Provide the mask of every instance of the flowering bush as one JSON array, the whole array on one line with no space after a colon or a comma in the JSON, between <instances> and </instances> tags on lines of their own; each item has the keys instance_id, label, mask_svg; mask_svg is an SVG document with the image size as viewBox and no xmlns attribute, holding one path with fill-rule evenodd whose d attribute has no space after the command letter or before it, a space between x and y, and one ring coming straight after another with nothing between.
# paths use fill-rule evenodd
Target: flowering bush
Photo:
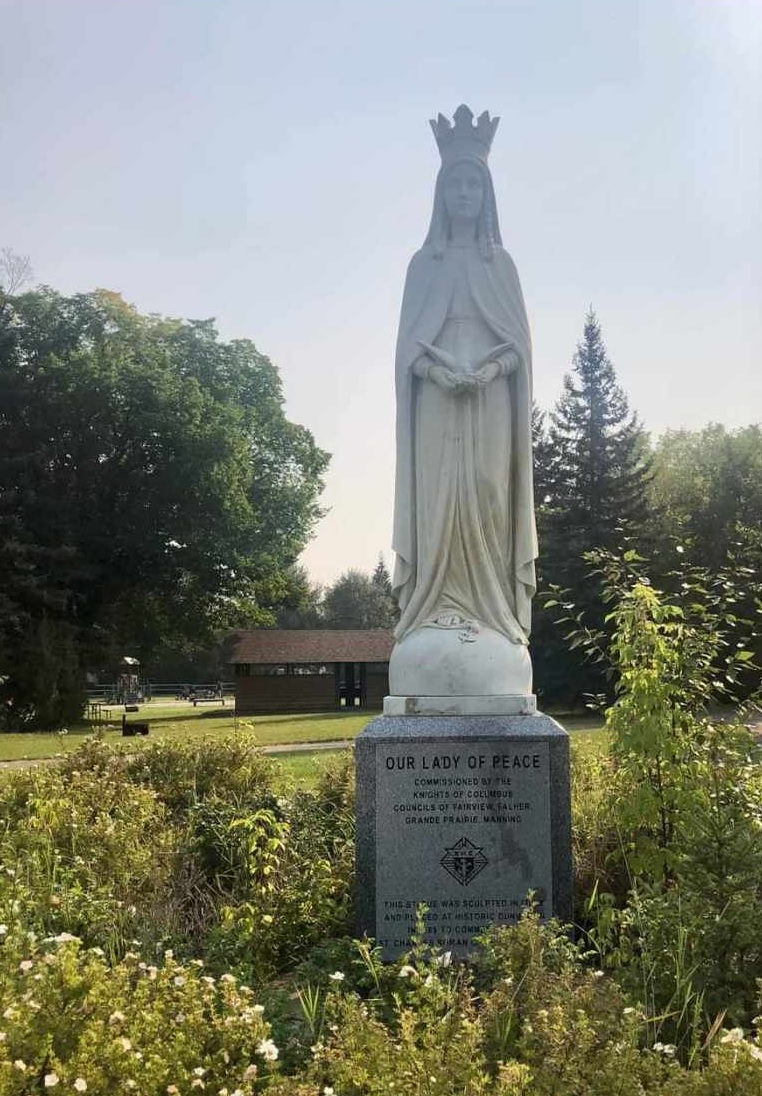
<instances>
[{"instance_id":1,"label":"flowering bush","mask_svg":"<svg viewBox=\"0 0 762 1096\"><path fill-rule=\"evenodd\" d=\"M145 950L162 942L187 955L205 953L218 971L240 966L248 979L262 979L294 963L310 946L347 925L354 858L352 813L346 802L346 776L336 769L338 780L284 799L276 788L277 767L255 752L250 742L233 739L188 747L156 743L135 755L93 740L54 767L7 773L0 784L0 919L20 917L24 925L42 936L68 932L78 936L85 946L99 946L115 961L136 941Z\"/></svg>"},{"instance_id":2,"label":"flowering bush","mask_svg":"<svg viewBox=\"0 0 762 1096\"><path fill-rule=\"evenodd\" d=\"M674 1045L648 1042L648 1021L641 1008L629 1004L612 978L591 967L585 956L556 924L542 924L530 911L517 926L494 928L485 935L481 955L470 967L415 943L412 952L393 964L383 964L368 944L357 944L346 971L325 972L321 983L301 987L299 994L306 1028L312 1041L308 1056L290 1067L291 1076L272 1078L271 1096L380 1096L398 1092L407 1096L629 1096L758 1096L762 1091L762 1049L757 1038L742 1031L716 1031L703 1069L688 1069L679 1062Z\"/></svg>"},{"instance_id":3,"label":"flowering bush","mask_svg":"<svg viewBox=\"0 0 762 1096\"><path fill-rule=\"evenodd\" d=\"M135 758L95 741L50 769L9 774L0 780L0 1096L57 1092L177 1096L207 1092L220 1096L451 1096L762 1096L762 1048L753 1019L761 937L758 773L740 730L715 734L694 722L682 772L669 774L674 823L668 844L653 845L655 829L646 816L620 810L612 790L632 809L638 794L637 768L650 754L636 745L610 762L575 757L578 907L588 919L582 945L559 925L541 923L532 911L516 926L491 929L469 965L425 947L421 934L398 963L383 964L371 942L347 938L353 871L353 786L348 763L333 767L314 792L285 793L273 764L252 753L250 742L179 748L153 744ZM659 867L633 885L623 860L612 864L612 854L627 842Z\"/></svg>"},{"instance_id":4,"label":"flowering bush","mask_svg":"<svg viewBox=\"0 0 762 1096\"><path fill-rule=\"evenodd\" d=\"M254 993L229 974L217 979L205 973L202 962L178 963L169 950L158 965L147 964L137 953L128 953L120 963L109 967L100 949L84 949L76 938L63 934L40 941L20 930L8 930L0 947L0 1088L2 1096L54 1089L110 1096L115 1093L160 1094L236 1091L242 1096L260 1091L277 1066L278 1050Z\"/></svg>"},{"instance_id":5,"label":"flowering bush","mask_svg":"<svg viewBox=\"0 0 762 1096\"><path fill-rule=\"evenodd\" d=\"M0 917L7 919L16 910L27 927L43 935L65 931L78 935L88 944L103 946L112 956L123 951L164 889L174 837L167 825L166 813L153 791L127 783L117 771L72 768L67 772L56 769L36 769L7 774L0 795Z\"/></svg>"}]
</instances>

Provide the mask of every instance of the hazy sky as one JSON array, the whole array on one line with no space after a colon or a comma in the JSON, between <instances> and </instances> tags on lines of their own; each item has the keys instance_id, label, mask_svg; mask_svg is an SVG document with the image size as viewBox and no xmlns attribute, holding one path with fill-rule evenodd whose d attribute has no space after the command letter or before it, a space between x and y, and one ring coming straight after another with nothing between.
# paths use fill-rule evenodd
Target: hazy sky
<instances>
[{"instance_id":1,"label":"hazy sky","mask_svg":"<svg viewBox=\"0 0 762 1096\"><path fill-rule=\"evenodd\" d=\"M556 402L590 303L595 307L621 384L648 429L697 428L712 420L736 426L762 420L762 2L758 0L470 0L0 0L0 244L30 256L37 279L66 292L113 288L143 310L193 318L215 316L223 337L249 337L280 367L290 418L307 425L333 457L324 501L331 509L303 559L315 579L328 582L348 567L371 570L381 550L390 558L393 475L393 351L405 267L427 231L438 153L427 120L464 102L502 117L491 157L504 242L520 269L533 335L535 395L545 409Z\"/></svg>"}]
</instances>

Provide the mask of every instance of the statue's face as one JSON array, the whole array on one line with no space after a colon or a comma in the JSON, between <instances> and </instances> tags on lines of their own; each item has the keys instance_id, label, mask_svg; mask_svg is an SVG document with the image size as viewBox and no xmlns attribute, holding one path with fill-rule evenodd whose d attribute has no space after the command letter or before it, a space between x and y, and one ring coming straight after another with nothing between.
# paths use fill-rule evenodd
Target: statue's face
<instances>
[{"instance_id":1,"label":"statue's face","mask_svg":"<svg viewBox=\"0 0 762 1096\"><path fill-rule=\"evenodd\" d=\"M475 165L465 161L454 164L444 179L444 199L446 211L451 219L477 221L482 207L484 190L481 172Z\"/></svg>"}]
</instances>

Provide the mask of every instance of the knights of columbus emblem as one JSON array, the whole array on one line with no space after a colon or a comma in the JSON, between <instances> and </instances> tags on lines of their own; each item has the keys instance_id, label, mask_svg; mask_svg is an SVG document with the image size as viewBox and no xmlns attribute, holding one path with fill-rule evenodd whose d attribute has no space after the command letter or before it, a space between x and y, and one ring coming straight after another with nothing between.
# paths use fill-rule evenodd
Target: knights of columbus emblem
<instances>
[{"instance_id":1,"label":"knights of columbus emblem","mask_svg":"<svg viewBox=\"0 0 762 1096\"><path fill-rule=\"evenodd\" d=\"M463 886L468 886L487 864L488 860L481 847L477 847L468 839L463 837L451 847L446 848L445 854L439 862L451 876Z\"/></svg>"}]
</instances>

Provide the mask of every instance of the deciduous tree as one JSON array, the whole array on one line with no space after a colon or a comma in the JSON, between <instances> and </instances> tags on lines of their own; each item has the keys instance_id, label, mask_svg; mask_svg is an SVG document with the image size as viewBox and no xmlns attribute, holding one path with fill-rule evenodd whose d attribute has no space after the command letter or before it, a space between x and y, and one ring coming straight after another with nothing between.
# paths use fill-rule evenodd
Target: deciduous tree
<instances>
[{"instance_id":1,"label":"deciduous tree","mask_svg":"<svg viewBox=\"0 0 762 1096\"><path fill-rule=\"evenodd\" d=\"M390 593L376 579L358 570L349 569L326 591L323 604L323 614L326 627L340 629L353 629L392 628L396 620L396 608Z\"/></svg>"},{"instance_id":2,"label":"deciduous tree","mask_svg":"<svg viewBox=\"0 0 762 1096\"><path fill-rule=\"evenodd\" d=\"M23 708L18 631L52 617L71 629L80 681L86 666L101 667L126 650L142 658L174 636L206 641L217 627L248 622L268 623L288 587L287 570L303 548L319 512L318 496L327 459L307 430L286 420L278 370L248 341L220 342L212 321L182 321L142 315L115 294L104 291L70 297L45 289L8 298L0 340L0 521L15 532L12 549L1 557L0 586L16 608L2 621L4 712L13 720Z\"/></svg>"}]
</instances>

